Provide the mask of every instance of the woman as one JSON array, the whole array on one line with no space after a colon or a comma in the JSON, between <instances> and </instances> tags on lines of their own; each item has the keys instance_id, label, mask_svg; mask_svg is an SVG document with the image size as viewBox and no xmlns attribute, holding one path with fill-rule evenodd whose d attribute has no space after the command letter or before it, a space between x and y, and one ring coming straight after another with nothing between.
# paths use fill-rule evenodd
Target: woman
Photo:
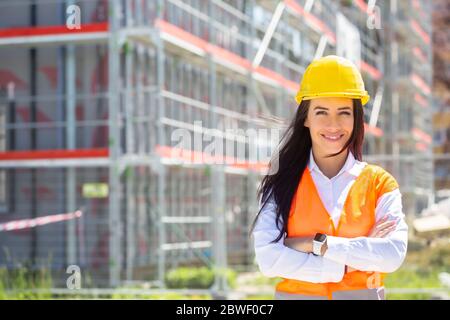
<instances>
[{"instance_id":1,"label":"woman","mask_svg":"<svg viewBox=\"0 0 450 320\"><path fill-rule=\"evenodd\" d=\"M353 63L339 56L326 56L311 63L305 71L296 100L299 104L295 117L283 137L280 150L271 161L269 174L265 176L259 188L260 208L252 227L257 265L265 276L284 278L276 285L275 299L384 299L383 279L386 273L394 272L400 267L406 255L408 227L402 212L401 194L396 180L383 168L362 161L362 147L364 135L363 107L370 98L364 87L361 75Z\"/></svg>"}]
</instances>

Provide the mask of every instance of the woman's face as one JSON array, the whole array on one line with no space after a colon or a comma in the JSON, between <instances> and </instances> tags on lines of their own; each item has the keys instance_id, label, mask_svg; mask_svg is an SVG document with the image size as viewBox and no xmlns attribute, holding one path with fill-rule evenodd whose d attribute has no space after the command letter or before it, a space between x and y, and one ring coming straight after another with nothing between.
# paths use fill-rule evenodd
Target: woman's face
<instances>
[{"instance_id":1,"label":"woman's face","mask_svg":"<svg viewBox=\"0 0 450 320\"><path fill-rule=\"evenodd\" d=\"M307 116L304 125L309 128L311 136L313 148L319 154L324 155L339 152L344 146L352 134L354 123L353 106L353 102L351 98L331 97L324 98L315 98L310 100L310 104Z\"/></svg>"}]
</instances>

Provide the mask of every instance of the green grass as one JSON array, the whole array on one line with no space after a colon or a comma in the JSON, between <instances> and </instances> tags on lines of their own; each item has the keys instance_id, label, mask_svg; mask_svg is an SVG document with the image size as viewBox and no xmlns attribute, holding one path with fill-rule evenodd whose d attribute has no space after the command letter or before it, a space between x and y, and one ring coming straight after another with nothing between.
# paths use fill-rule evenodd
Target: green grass
<instances>
[{"instance_id":1,"label":"green grass","mask_svg":"<svg viewBox=\"0 0 450 320\"><path fill-rule=\"evenodd\" d=\"M12 270L8 270L4 268L0 268L0 300L8 299L13 300L18 300L51 299L50 289L52 285L51 277L49 273L46 269L40 269L33 272L23 267ZM33 289L41 289L41 292L33 292Z\"/></svg>"},{"instance_id":2,"label":"green grass","mask_svg":"<svg viewBox=\"0 0 450 320\"><path fill-rule=\"evenodd\" d=\"M393 273L386 276L385 281L385 286L388 288L435 288L442 287L438 278L438 273L444 271L439 269L431 270L426 270L409 268L405 267L400 269Z\"/></svg>"},{"instance_id":3,"label":"green grass","mask_svg":"<svg viewBox=\"0 0 450 320\"><path fill-rule=\"evenodd\" d=\"M272 278L266 277L260 274L256 277L251 279L251 280L245 282L245 284L258 286L259 285L267 285L274 286L283 279L279 277Z\"/></svg>"},{"instance_id":4,"label":"green grass","mask_svg":"<svg viewBox=\"0 0 450 320\"><path fill-rule=\"evenodd\" d=\"M274 296L272 295L250 295L248 296L247 296L245 300L273 300L274 298Z\"/></svg>"},{"instance_id":5,"label":"green grass","mask_svg":"<svg viewBox=\"0 0 450 320\"><path fill-rule=\"evenodd\" d=\"M416 268L405 265L404 267L389 275L385 279L385 285L387 293L386 298L389 300L427 300L432 298L433 294L429 293L389 293L389 288L412 288L423 289L438 288L450 295L450 288L444 288L440 282L438 276L440 272L448 272L448 270L441 268Z\"/></svg>"},{"instance_id":6,"label":"green grass","mask_svg":"<svg viewBox=\"0 0 450 320\"><path fill-rule=\"evenodd\" d=\"M134 295L118 293L113 295L109 298L114 299L133 299L156 300L211 300L211 296L207 295L185 295L177 293L154 294L144 295Z\"/></svg>"},{"instance_id":7,"label":"green grass","mask_svg":"<svg viewBox=\"0 0 450 320\"><path fill-rule=\"evenodd\" d=\"M432 295L428 293L412 293L414 294L408 293L397 293L389 294L389 292L386 296L386 299L389 300L428 300L430 299Z\"/></svg>"},{"instance_id":8,"label":"green grass","mask_svg":"<svg viewBox=\"0 0 450 320\"><path fill-rule=\"evenodd\" d=\"M236 284L236 272L231 269L215 269L204 267L199 268L197 267L180 267L167 271L165 279L165 283L168 288L188 288L207 289L211 287L214 283L215 275L221 275L227 279L228 285L232 288L234 288Z\"/></svg>"}]
</instances>

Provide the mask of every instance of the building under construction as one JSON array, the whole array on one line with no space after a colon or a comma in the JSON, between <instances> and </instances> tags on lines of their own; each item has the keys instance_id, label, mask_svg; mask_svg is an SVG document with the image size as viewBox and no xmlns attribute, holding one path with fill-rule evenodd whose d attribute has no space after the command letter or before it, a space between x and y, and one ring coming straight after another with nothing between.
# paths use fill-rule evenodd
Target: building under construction
<instances>
[{"instance_id":1,"label":"building under construction","mask_svg":"<svg viewBox=\"0 0 450 320\"><path fill-rule=\"evenodd\" d=\"M254 270L253 247L248 231L258 209L256 190L268 164L250 160L249 149L274 150L274 143L250 140L240 134L225 134L226 128L283 130L296 110L294 96L305 68L316 57L335 53L352 59L362 71L366 88L372 98L365 107L365 128L364 161L380 164L397 178L403 194L404 212L411 217L433 202L434 187L432 159L431 34L431 3L424 0L403 1L241 0L83 0L10 0L0 2L0 202L0 223L82 210L83 217L44 225L0 231L0 265L13 268L21 264L32 267L49 266L55 275L55 284L64 285L67 265L78 265L89 278L87 285L116 287L128 282L146 280L163 287L166 270L183 265L228 266ZM172 133L177 129L224 139L248 151L233 161L220 164L194 163L192 157L204 153L204 144L184 147L174 146Z\"/></svg>"}]
</instances>

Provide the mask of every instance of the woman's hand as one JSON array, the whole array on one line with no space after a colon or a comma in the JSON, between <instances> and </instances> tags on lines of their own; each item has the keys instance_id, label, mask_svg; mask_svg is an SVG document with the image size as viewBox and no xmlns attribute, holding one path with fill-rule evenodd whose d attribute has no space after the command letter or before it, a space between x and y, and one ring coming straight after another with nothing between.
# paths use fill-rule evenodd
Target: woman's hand
<instances>
[{"instance_id":1,"label":"woman's hand","mask_svg":"<svg viewBox=\"0 0 450 320\"><path fill-rule=\"evenodd\" d=\"M387 216L386 216L376 223L370 232L368 236L368 237L379 238L385 237L387 235L392 231L395 230L396 225L396 221L387 221ZM357 269L355 269L349 266L347 266L346 271L346 273L357 271Z\"/></svg>"},{"instance_id":2,"label":"woman's hand","mask_svg":"<svg viewBox=\"0 0 450 320\"><path fill-rule=\"evenodd\" d=\"M378 221L372 229L368 236L369 237L380 238L384 237L390 233L391 231L395 230L396 225L396 221L387 221L388 216L384 216L380 221Z\"/></svg>"},{"instance_id":3,"label":"woman's hand","mask_svg":"<svg viewBox=\"0 0 450 320\"><path fill-rule=\"evenodd\" d=\"M306 237L289 237L285 238L284 243L284 245L292 249L306 253L312 253L313 251L313 241L314 237L313 236L310 236Z\"/></svg>"}]
</instances>

